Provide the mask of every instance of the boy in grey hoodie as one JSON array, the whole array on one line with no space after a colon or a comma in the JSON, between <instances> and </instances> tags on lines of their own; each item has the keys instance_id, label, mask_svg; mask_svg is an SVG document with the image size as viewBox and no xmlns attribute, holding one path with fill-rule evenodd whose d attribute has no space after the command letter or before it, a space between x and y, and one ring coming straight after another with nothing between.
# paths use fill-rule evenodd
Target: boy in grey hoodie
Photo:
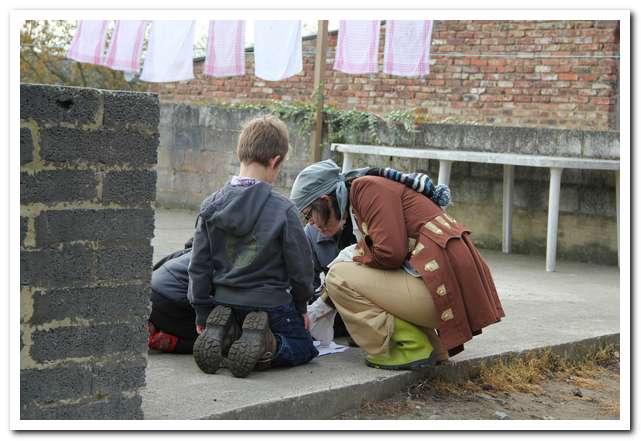
<instances>
[{"instance_id":1,"label":"boy in grey hoodie","mask_svg":"<svg viewBox=\"0 0 641 441\"><path fill-rule=\"evenodd\" d=\"M271 186L275 181L288 150L288 135L286 125L276 117L266 116L252 120L245 125L239 138L237 153L241 164L239 176L235 176L220 190L211 195L202 203L195 233L190 264L188 297L196 313L196 330L198 334L193 350L196 363L205 373L215 373L226 356L233 376L246 377L255 368L300 365L319 355L308 331L309 324L306 312L307 301L313 294L313 265L311 251L295 206L285 197L273 191Z\"/></svg>"}]
</instances>

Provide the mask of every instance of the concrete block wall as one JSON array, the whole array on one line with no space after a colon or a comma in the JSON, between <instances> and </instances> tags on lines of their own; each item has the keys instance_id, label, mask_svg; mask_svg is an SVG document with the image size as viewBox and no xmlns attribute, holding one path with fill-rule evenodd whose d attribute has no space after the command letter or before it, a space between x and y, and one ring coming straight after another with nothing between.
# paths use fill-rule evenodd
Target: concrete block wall
<instances>
[{"instance_id":1,"label":"concrete block wall","mask_svg":"<svg viewBox=\"0 0 641 441\"><path fill-rule=\"evenodd\" d=\"M20 213L21 228L20 281L21 342L20 363L21 419L142 419L140 388L144 387L147 358L145 322L149 312L149 302L156 187L159 105L156 95L22 84L20 94L21 146Z\"/></svg>"},{"instance_id":2,"label":"concrete block wall","mask_svg":"<svg viewBox=\"0 0 641 441\"><path fill-rule=\"evenodd\" d=\"M240 164L236 155L236 147L243 123L264 114L264 110L236 109L219 106L199 106L176 104L162 104L160 114L160 145L158 161L158 187L157 192L159 205L172 208L197 208L210 193L219 189L234 175L238 173ZM301 125L295 121L285 121L289 130L290 151L275 185L276 190L287 195L298 172L308 164L310 153L310 133L301 133Z\"/></svg>"},{"instance_id":3,"label":"concrete block wall","mask_svg":"<svg viewBox=\"0 0 641 441\"><path fill-rule=\"evenodd\" d=\"M235 148L242 123L261 113L254 110L242 110L221 106L202 106L179 104L162 104L161 110L158 176L158 204L167 207L196 208L209 193L218 189L239 169ZM619 159L619 136L617 132L461 125L457 124L426 124L418 127L416 134L388 127L381 128L378 134L381 144L406 147L517 153L609 159ZM558 254L560 258L589 262L617 264L615 174L611 172L564 170L562 178L561 205ZM449 210L473 231L473 237L482 248L501 249L502 195L502 166L455 162L451 176L454 204ZM549 172L546 168L516 167L513 231L513 250L518 253L545 255ZM296 176L310 162L309 133L300 133L301 124L289 120L291 150L275 188L287 196ZM433 161L363 156L355 160L354 166L388 166L407 171L426 171L436 180L438 176L438 161ZM352 143L376 144L365 131L345 141ZM340 166L342 155L329 152L326 132L322 158L333 157Z\"/></svg>"}]
</instances>

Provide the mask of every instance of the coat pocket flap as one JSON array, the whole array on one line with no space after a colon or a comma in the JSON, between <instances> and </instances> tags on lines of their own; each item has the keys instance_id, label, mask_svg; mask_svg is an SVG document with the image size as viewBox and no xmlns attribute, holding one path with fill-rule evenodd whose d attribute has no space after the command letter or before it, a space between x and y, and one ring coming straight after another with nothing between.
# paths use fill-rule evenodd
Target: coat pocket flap
<instances>
[{"instance_id":1,"label":"coat pocket flap","mask_svg":"<svg viewBox=\"0 0 641 441\"><path fill-rule=\"evenodd\" d=\"M438 244L440 247L445 248L449 240L453 238L460 238L462 234L469 231L462 225L457 222L450 221L443 216L445 215L438 215L425 223L421 229L421 235L427 236L432 241Z\"/></svg>"}]
</instances>

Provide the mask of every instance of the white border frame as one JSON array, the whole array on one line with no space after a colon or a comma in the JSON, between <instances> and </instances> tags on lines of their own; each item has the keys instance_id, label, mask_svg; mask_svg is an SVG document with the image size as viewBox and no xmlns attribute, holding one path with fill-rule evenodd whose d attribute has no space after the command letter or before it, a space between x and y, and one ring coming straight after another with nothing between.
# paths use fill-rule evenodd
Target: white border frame
<instances>
[{"instance_id":1,"label":"white border frame","mask_svg":"<svg viewBox=\"0 0 641 441\"><path fill-rule=\"evenodd\" d=\"M182 421L123 421L116 424L111 421L52 421L20 420L19 384L20 366L19 346L20 330L20 271L19 222L17 214L20 210L19 183L20 168L18 151L20 126L19 109L19 32L22 19L52 20L101 19L194 19L198 20L221 19L382 19L416 19L422 16L434 20L620 20L620 78L621 212L621 238L631 237L630 120L630 10L426 10L422 9L402 10L267 10L263 9L213 10L101 10L13 10L10 15L10 94L10 171L10 218L9 290L10 306L10 430L274 430L408 430L627 430L631 428L630 411L630 313L630 275L631 251L629 241L624 239L620 245L620 274L621 372L620 421L403 421L390 425L388 421L254 421Z\"/></svg>"}]
</instances>

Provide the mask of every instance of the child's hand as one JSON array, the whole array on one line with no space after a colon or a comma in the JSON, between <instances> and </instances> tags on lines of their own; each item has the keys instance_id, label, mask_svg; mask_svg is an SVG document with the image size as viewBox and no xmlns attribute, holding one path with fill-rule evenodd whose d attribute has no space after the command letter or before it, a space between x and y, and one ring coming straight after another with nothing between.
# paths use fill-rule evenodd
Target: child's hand
<instances>
[{"instance_id":1,"label":"child's hand","mask_svg":"<svg viewBox=\"0 0 641 441\"><path fill-rule=\"evenodd\" d=\"M305 329L308 330L309 330L310 325L310 321L309 317L307 313L305 313L304 315L303 313L304 325Z\"/></svg>"},{"instance_id":2,"label":"child's hand","mask_svg":"<svg viewBox=\"0 0 641 441\"><path fill-rule=\"evenodd\" d=\"M196 325L196 330L197 334L201 334L204 330L204 325Z\"/></svg>"}]
</instances>

